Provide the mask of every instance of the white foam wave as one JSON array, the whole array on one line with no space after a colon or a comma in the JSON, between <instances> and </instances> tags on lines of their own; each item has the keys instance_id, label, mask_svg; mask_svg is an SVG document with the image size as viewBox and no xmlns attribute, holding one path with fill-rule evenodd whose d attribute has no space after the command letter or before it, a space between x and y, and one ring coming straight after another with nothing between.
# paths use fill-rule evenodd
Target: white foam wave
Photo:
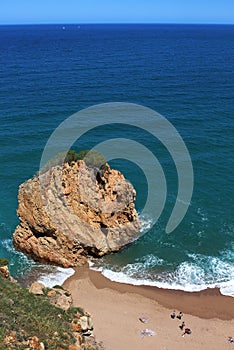
<instances>
[{"instance_id":1,"label":"white foam wave","mask_svg":"<svg viewBox=\"0 0 234 350\"><path fill-rule=\"evenodd\" d=\"M94 270L101 271L104 276L112 281L116 282L141 286L154 286L159 288L180 290L192 292L196 291L200 291L207 288L206 285L202 286L203 285L196 286L198 285L185 285L185 286L178 284L175 282L170 283L165 281L153 281L149 279L140 279L134 278L121 271L122 272L118 272L103 268L103 269L98 268Z\"/></svg>"},{"instance_id":2,"label":"white foam wave","mask_svg":"<svg viewBox=\"0 0 234 350\"><path fill-rule=\"evenodd\" d=\"M221 256L225 258L225 260L232 262L234 262L234 241L230 243L230 249L223 250L220 252Z\"/></svg>"},{"instance_id":3,"label":"white foam wave","mask_svg":"<svg viewBox=\"0 0 234 350\"><path fill-rule=\"evenodd\" d=\"M5 249L7 253L10 257L9 259L10 263L10 266L14 266L15 264L15 260L17 260L17 264L22 267L23 266L31 266L37 264L32 260L30 260L27 256L27 255L22 252L15 249L14 247L11 239L5 239L1 241L1 246Z\"/></svg>"},{"instance_id":4,"label":"white foam wave","mask_svg":"<svg viewBox=\"0 0 234 350\"><path fill-rule=\"evenodd\" d=\"M14 254L22 257L23 259L28 260L27 256L21 252L16 250L15 249L12 243L12 240L10 239L5 239L1 241L2 248L3 246L9 254Z\"/></svg>"},{"instance_id":5,"label":"white foam wave","mask_svg":"<svg viewBox=\"0 0 234 350\"><path fill-rule=\"evenodd\" d=\"M42 273L37 281L38 282L43 283L46 287L51 288L56 285L62 285L65 281L68 278L72 276L75 272L75 270L71 268L54 267L52 271L48 273L48 271L44 273Z\"/></svg>"},{"instance_id":6,"label":"white foam wave","mask_svg":"<svg viewBox=\"0 0 234 350\"><path fill-rule=\"evenodd\" d=\"M206 284L188 284L186 278L183 278L184 282L183 284L181 280L180 283L179 283L170 276L170 274L166 275L164 275L164 278L161 278L157 281L145 278L144 279L140 278L140 279L132 277L127 273L122 271L118 271L118 272L108 269L104 268L91 268L96 270L97 271L101 271L101 272L104 276L112 281L129 284L135 285L154 286L159 288L181 290L191 292L204 290L204 289L208 288ZM214 286L210 286L211 288L215 288L215 284ZM135 269L133 268L132 267L131 271Z\"/></svg>"},{"instance_id":7,"label":"white foam wave","mask_svg":"<svg viewBox=\"0 0 234 350\"><path fill-rule=\"evenodd\" d=\"M15 262L15 257L17 257L17 264L25 269L28 265L29 269L33 266L40 270L39 277L37 281L43 283L47 287L51 288L55 285L63 285L64 281L75 273L74 269L70 268L66 268L44 265L40 265L27 257L28 256L19 251L15 250L12 243L12 239L6 239L1 241L1 245L6 249L7 253L11 255L10 266L13 266Z\"/></svg>"},{"instance_id":8,"label":"white foam wave","mask_svg":"<svg viewBox=\"0 0 234 350\"><path fill-rule=\"evenodd\" d=\"M230 296L234 297L234 281L230 281L226 283L222 283L224 284L220 287L220 290L221 294L228 296Z\"/></svg>"},{"instance_id":9,"label":"white foam wave","mask_svg":"<svg viewBox=\"0 0 234 350\"><path fill-rule=\"evenodd\" d=\"M93 264L90 268L100 271L104 276L113 281L136 285L142 285L155 286L159 288L181 290L191 292L204 290L208 288L219 288L221 293L224 295L234 296L234 267L232 263L226 262L216 257L207 257L202 255L190 254L189 256L193 261L184 261L173 271L166 271L160 272L157 268L163 265L163 260L153 256L154 255L149 255L132 264L128 264L122 268L115 271L111 266L96 268ZM154 274L152 268L154 268L155 273Z\"/></svg>"},{"instance_id":10,"label":"white foam wave","mask_svg":"<svg viewBox=\"0 0 234 350\"><path fill-rule=\"evenodd\" d=\"M202 219L200 220L204 222L208 221L208 217L207 214L204 209L200 208L197 209L197 213L200 217Z\"/></svg>"},{"instance_id":11,"label":"white foam wave","mask_svg":"<svg viewBox=\"0 0 234 350\"><path fill-rule=\"evenodd\" d=\"M153 219L149 216L145 215L147 214L143 215L142 215L138 213L141 224L140 233L143 234L150 230L152 227L153 223Z\"/></svg>"}]
</instances>

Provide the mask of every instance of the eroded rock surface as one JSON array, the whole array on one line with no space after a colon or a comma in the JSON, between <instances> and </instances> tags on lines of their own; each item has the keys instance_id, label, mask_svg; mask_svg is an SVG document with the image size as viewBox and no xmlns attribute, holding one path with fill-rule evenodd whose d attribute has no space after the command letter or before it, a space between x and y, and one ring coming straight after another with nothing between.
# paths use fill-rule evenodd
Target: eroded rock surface
<instances>
[{"instance_id":1,"label":"eroded rock surface","mask_svg":"<svg viewBox=\"0 0 234 350\"><path fill-rule=\"evenodd\" d=\"M100 256L108 253L117 251L134 240L138 235L140 224L134 205L136 193L133 187L119 171L111 169L107 164L104 170L98 172L93 168L89 167L81 160L70 164L66 163L60 166L55 166L40 176L36 176L22 184L19 189L18 198L19 204L17 212L20 222L15 231L13 236L14 246L37 260L53 263L66 267L80 265L86 262L87 255Z\"/></svg>"},{"instance_id":2,"label":"eroded rock surface","mask_svg":"<svg viewBox=\"0 0 234 350\"><path fill-rule=\"evenodd\" d=\"M29 292L35 295L43 295L44 293L43 289L45 288L44 284L37 282L33 282L35 283L32 283L29 289Z\"/></svg>"},{"instance_id":3,"label":"eroded rock surface","mask_svg":"<svg viewBox=\"0 0 234 350\"><path fill-rule=\"evenodd\" d=\"M9 280L10 282L17 283L17 280L16 280L11 276L9 271L8 266L0 266L0 275Z\"/></svg>"}]
</instances>

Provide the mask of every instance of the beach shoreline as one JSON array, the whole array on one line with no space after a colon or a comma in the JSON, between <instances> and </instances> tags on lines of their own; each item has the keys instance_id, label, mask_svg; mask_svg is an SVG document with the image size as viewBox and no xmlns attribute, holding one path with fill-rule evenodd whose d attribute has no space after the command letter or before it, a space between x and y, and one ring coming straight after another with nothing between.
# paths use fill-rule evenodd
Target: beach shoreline
<instances>
[{"instance_id":1,"label":"beach shoreline","mask_svg":"<svg viewBox=\"0 0 234 350\"><path fill-rule=\"evenodd\" d=\"M185 349L189 346L189 350L198 349L229 348L227 341L227 336L233 336L234 322L234 298L222 295L218 289L209 289L199 292L187 292L175 290L169 290L148 286L136 286L110 281L99 272L92 270L87 266L75 269L75 274L67 279L63 285L71 291L75 306L81 306L93 315L95 328L94 333L98 341L102 341L105 349L116 350L120 348L124 350L135 349ZM182 332L179 327L182 321L192 330L192 334L182 337ZM184 315L182 319L171 319L170 315L174 309L178 315L181 310ZM141 332L146 329L154 330L155 335L142 337ZM143 317L149 320L145 325L139 319Z\"/></svg>"}]
</instances>

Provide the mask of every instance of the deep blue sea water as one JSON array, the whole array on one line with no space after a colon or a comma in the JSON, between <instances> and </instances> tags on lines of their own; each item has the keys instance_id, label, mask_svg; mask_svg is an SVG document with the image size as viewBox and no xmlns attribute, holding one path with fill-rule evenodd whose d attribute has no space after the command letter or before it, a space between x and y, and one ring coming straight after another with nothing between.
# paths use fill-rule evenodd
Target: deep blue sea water
<instances>
[{"instance_id":1,"label":"deep blue sea water","mask_svg":"<svg viewBox=\"0 0 234 350\"><path fill-rule=\"evenodd\" d=\"M16 213L18 186L38 170L43 149L51 133L62 121L81 109L103 102L130 102L149 107L166 117L176 128L187 145L194 166L194 191L190 207L183 221L172 234L166 234L165 229L177 192L177 176L172 160L160 144L156 144L157 156L164 169L168 185L168 194L165 209L157 224L138 240L121 252L101 259L96 268L102 269L103 273L111 279L139 284L145 283L162 287L189 290L200 290L208 287L220 286L223 294L234 295L234 230L233 207L234 191L233 187L234 165L233 157L234 79L234 26L194 25L78 25L45 25L41 26L0 26L0 101L1 119L0 140L1 147L0 158L1 163L0 182L1 193L0 202L0 255L10 259L12 273L17 277L27 276L39 267L12 247L11 238L18 221ZM137 189L137 211L141 212L147 196L147 188L144 175L135 165L123 160L115 160L111 164L120 169ZM107 127L102 130L95 130L76 144L79 149L86 149L109 137L126 137L136 139L135 130L130 128L116 129ZM141 140L149 149L153 148L152 141L143 135ZM150 223L151 217L143 217L144 226Z\"/></svg>"}]
</instances>

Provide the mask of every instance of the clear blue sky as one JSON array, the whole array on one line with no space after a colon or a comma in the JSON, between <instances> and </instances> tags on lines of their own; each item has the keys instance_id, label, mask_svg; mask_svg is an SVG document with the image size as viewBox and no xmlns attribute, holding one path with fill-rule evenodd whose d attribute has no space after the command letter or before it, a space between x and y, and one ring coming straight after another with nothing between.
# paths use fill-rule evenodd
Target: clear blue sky
<instances>
[{"instance_id":1,"label":"clear blue sky","mask_svg":"<svg viewBox=\"0 0 234 350\"><path fill-rule=\"evenodd\" d=\"M225 23L234 24L234 0L0 0L0 24L62 23Z\"/></svg>"}]
</instances>

